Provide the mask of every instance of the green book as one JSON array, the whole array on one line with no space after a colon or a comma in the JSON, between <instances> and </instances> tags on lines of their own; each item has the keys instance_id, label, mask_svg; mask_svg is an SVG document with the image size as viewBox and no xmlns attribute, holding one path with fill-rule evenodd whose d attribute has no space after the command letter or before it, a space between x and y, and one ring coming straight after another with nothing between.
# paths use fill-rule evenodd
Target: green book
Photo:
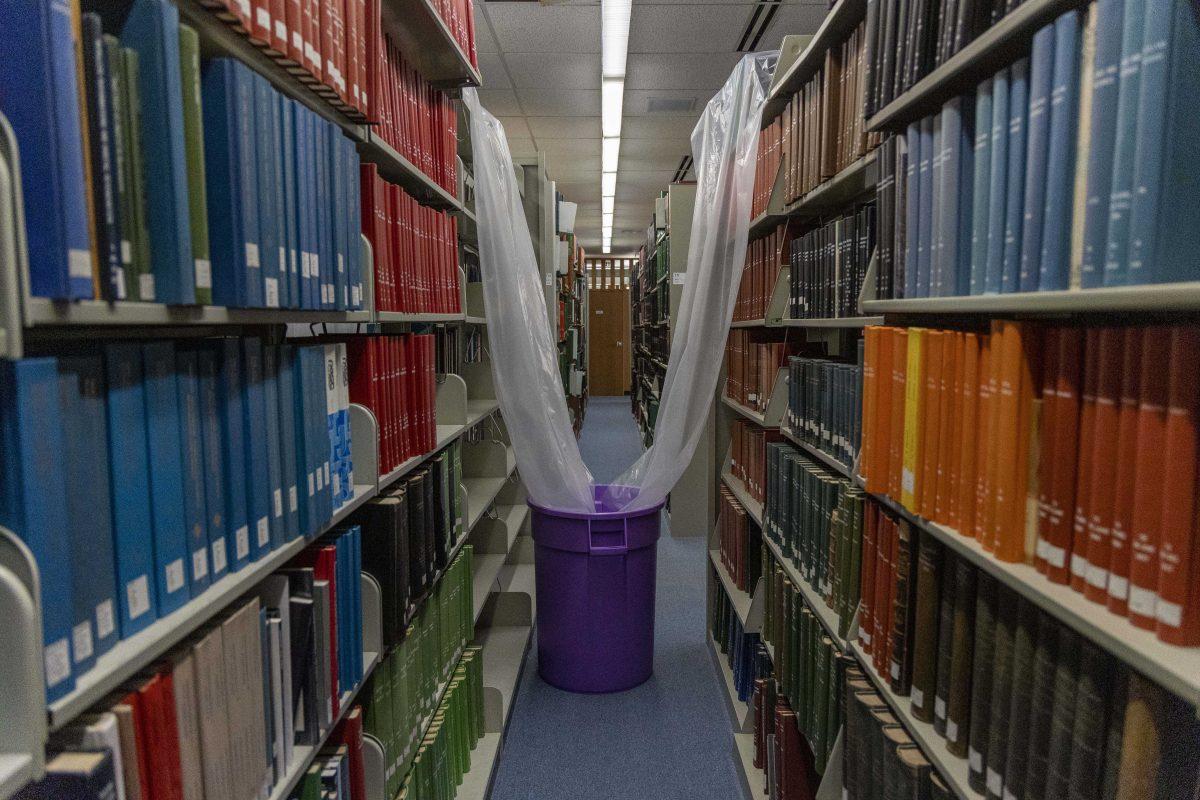
<instances>
[{"instance_id":1,"label":"green book","mask_svg":"<svg viewBox=\"0 0 1200 800\"><path fill-rule=\"evenodd\" d=\"M124 275L125 292L128 297L133 261L133 238L135 229L132 190L133 175L127 128L131 125L124 74L122 50L118 37L106 34L103 39L109 65L109 76L113 106L113 124L111 133L115 141L115 167L120 228L120 257Z\"/></svg>"},{"instance_id":2,"label":"green book","mask_svg":"<svg viewBox=\"0 0 1200 800\"><path fill-rule=\"evenodd\" d=\"M128 168L130 200L132 205L131 252L131 266L126 275L128 299L150 302L155 300L154 278L151 265L145 185L145 173L141 135L141 103L139 86L140 74L139 59L136 51L122 47L121 60L125 104L128 114L123 130L126 145L125 150L130 156Z\"/></svg>"},{"instance_id":3,"label":"green book","mask_svg":"<svg viewBox=\"0 0 1200 800\"><path fill-rule=\"evenodd\" d=\"M207 305L212 303L212 272L210 258L205 180L204 144L202 116L199 41L196 31L188 26L179 24L179 49L183 110L185 153L187 173L191 242L194 265L195 298L197 304Z\"/></svg>"}]
</instances>

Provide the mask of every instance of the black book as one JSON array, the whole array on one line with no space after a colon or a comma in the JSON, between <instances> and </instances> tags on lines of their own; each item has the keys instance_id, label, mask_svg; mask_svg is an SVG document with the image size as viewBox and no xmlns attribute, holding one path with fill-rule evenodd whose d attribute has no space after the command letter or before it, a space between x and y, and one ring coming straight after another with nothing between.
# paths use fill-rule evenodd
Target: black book
<instances>
[{"instance_id":1,"label":"black book","mask_svg":"<svg viewBox=\"0 0 1200 800\"><path fill-rule=\"evenodd\" d=\"M362 566L364 571L377 579L382 591L382 637L384 647L389 649L403 639L408 601L408 557L405 533L407 525L406 512L399 497L386 496L366 504L357 515L362 533Z\"/></svg>"},{"instance_id":2,"label":"black book","mask_svg":"<svg viewBox=\"0 0 1200 800\"><path fill-rule=\"evenodd\" d=\"M1018 595L1006 587L998 585L997 592L993 678L987 742L985 794L991 800L1001 800L1003 793L1003 783L1005 774L1009 732L1008 717L1011 705L1014 655L1014 642L1016 634L1018 607Z\"/></svg>"},{"instance_id":3,"label":"black book","mask_svg":"<svg viewBox=\"0 0 1200 800\"><path fill-rule=\"evenodd\" d=\"M1054 685L1056 661L1058 656L1059 623L1047 614L1038 612L1036 643L1033 659L1033 680L1030 695L1030 716L1028 730L1029 744L1024 784L1026 796L1032 800L1044 800L1049 766L1049 751L1054 701Z\"/></svg>"},{"instance_id":4,"label":"black book","mask_svg":"<svg viewBox=\"0 0 1200 800\"><path fill-rule=\"evenodd\" d=\"M113 759L109 750L85 750L63 752L51 757L45 765L45 776L40 780L25 786L14 796L14 800L113 800L117 797Z\"/></svg>"},{"instance_id":5,"label":"black book","mask_svg":"<svg viewBox=\"0 0 1200 800\"><path fill-rule=\"evenodd\" d=\"M878 39L879 27L880 7L883 0L867 0L866 6L864 31L865 43L863 79L865 103L864 114L868 119L878 110L877 95L877 85L881 78L878 66L882 55Z\"/></svg>"},{"instance_id":6,"label":"black book","mask_svg":"<svg viewBox=\"0 0 1200 800\"><path fill-rule=\"evenodd\" d=\"M281 572L289 578L289 594L290 650L295 743L303 745L314 745L320 740L319 683L319 671L316 640L314 589L314 577L312 569L288 569Z\"/></svg>"},{"instance_id":7,"label":"black book","mask_svg":"<svg viewBox=\"0 0 1200 800\"><path fill-rule=\"evenodd\" d=\"M1024 740L1028 738L1032 713L1031 706L1035 667L1034 662L1038 624L1038 612L1035 606L1025 598L1020 598L1018 606L1018 618L1014 631L1012 685L1011 700L1008 721L1008 748L1005 761L1004 780L1005 792L1020 797L1025 797L1025 782L1029 750Z\"/></svg>"},{"instance_id":8,"label":"black book","mask_svg":"<svg viewBox=\"0 0 1200 800\"><path fill-rule=\"evenodd\" d=\"M94 209L96 242L102 278L100 286L104 298L110 300L125 299L125 287L121 241L120 203L118 195L117 154L118 143L114 131L114 103L108 58L100 16L94 13L83 13L81 17L84 88L87 106L88 148L92 171L92 198Z\"/></svg>"},{"instance_id":9,"label":"black book","mask_svg":"<svg viewBox=\"0 0 1200 800\"><path fill-rule=\"evenodd\" d=\"M406 482L405 488L408 502L408 527L410 547L410 584L413 601L424 594L430 584L430 574L428 568L430 553L426 536L427 524L425 508L425 475L423 471L410 477Z\"/></svg>"},{"instance_id":10,"label":"black book","mask_svg":"<svg viewBox=\"0 0 1200 800\"><path fill-rule=\"evenodd\" d=\"M881 70L882 84L879 102L880 111L886 107L894 97L893 86L893 72L895 68L896 44L896 30L897 4L903 0L882 0L883 4L881 11L881 27L883 54Z\"/></svg>"},{"instance_id":11,"label":"black book","mask_svg":"<svg viewBox=\"0 0 1200 800\"><path fill-rule=\"evenodd\" d=\"M1072 800L1093 800L1099 796L1102 783L1105 745L1108 733L1108 701L1113 685L1113 665L1110 657L1089 641L1082 640L1080 646L1079 676L1072 730L1073 747L1070 758L1068 797Z\"/></svg>"},{"instance_id":12,"label":"black book","mask_svg":"<svg viewBox=\"0 0 1200 800\"><path fill-rule=\"evenodd\" d=\"M1048 766L1043 798L1067 798L1069 790L1074 723L1080 651L1080 638L1076 633L1059 624L1055 666L1050 738L1047 753Z\"/></svg>"},{"instance_id":13,"label":"black book","mask_svg":"<svg viewBox=\"0 0 1200 800\"><path fill-rule=\"evenodd\" d=\"M971 700L968 743L968 779L970 787L981 794L984 790L988 732L989 728L992 690L994 675L994 655L997 584L994 578L980 572L977 577Z\"/></svg>"},{"instance_id":14,"label":"black book","mask_svg":"<svg viewBox=\"0 0 1200 800\"><path fill-rule=\"evenodd\" d=\"M937 661L934 704L934 729L940 735L946 737L947 717L950 697L951 675L955 609L955 584L958 558L946 550L939 578L941 582L939 597L937 648Z\"/></svg>"},{"instance_id":15,"label":"black book","mask_svg":"<svg viewBox=\"0 0 1200 800\"><path fill-rule=\"evenodd\" d=\"M425 546L425 565L426 585L432 588L443 565L439 562L438 545L438 515L436 505L436 492L437 476L435 471L427 467L424 471L422 486L423 496L423 530Z\"/></svg>"}]
</instances>

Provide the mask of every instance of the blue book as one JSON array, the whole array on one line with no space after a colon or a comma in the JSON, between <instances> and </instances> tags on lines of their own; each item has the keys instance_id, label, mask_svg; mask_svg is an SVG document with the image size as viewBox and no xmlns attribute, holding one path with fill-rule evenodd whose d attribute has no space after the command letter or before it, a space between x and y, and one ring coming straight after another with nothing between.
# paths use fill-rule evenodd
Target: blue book
<instances>
[{"instance_id":1,"label":"blue book","mask_svg":"<svg viewBox=\"0 0 1200 800\"><path fill-rule=\"evenodd\" d=\"M329 124L321 118L316 118L314 130L314 157L312 168L315 175L315 192L313 196L315 205L317 266L319 301L318 309L326 310L332 308L333 266L331 237L332 231L330 212L332 204L327 156L329 133Z\"/></svg>"},{"instance_id":2,"label":"blue book","mask_svg":"<svg viewBox=\"0 0 1200 800\"><path fill-rule=\"evenodd\" d=\"M323 363L323 395L325 402L326 437L329 444L331 495L332 503L336 505L341 492L340 450L338 414L339 399L337 345L327 344L321 347Z\"/></svg>"},{"instance_id":3,"label":"blue book","mask_svg":"<svg viewBox=\"0 0 1200 800\"><path fill-rule=\"evenodd\" d=\"M942 259L944 251L943 224L943 204L946 200L943 183L943 166L947 157L944 132L944 116L940 111L933 116L933 152L931 158L932 203L931 212L930 263L928 286L924 296L940 296L942 292L943 275L942 270Z\"/></svg>"},{"instance_id":4,"label":"blue book","mask_svg":"<svg viewBox=\"0 0 1200 800\"><path fill-rule=\"evenodd\" d=\"M906 132L907 155L905 190L905 258L903 297L915 297L918 263L919 221L920 205L920 182L918 178L918 166L921 156L920 141L920 123L910 123Z\"/></svg>"},{"instance_id":5,"label":"blue book","mask_svg":"<svg viewBox=\"0 0 1200 800\"><path fill-rule=\"evenodd\" d=\"M945 103L941 114L942 122L942 148L941 181L939 192L941 198L939 228L939 257L940 269L937 296L953 296L960 293L957 281L959 258L958 250L960 202L960 172L962 160L963 113L961 97L954 97Z\"/></svg>"},{"instance_id":6,"label":"blue book","mask_svg":"<svg viewBox=\"0 0 1200 800\"><path fill-rule=\"evenodd\" d=\"M262 387L264 403L264 433L266 444L266 471L270 488L270 528L271 548L275 549L287 541L285 510L282 452L279 419L279 399L278 382L279 376L278 349L275 345L265 344L262 348Z\"/></svg>"},{"instance_id":7,"label":"blue book","mask_svg":"<svg viewBox=\"0 0 1200 800\"><path fill-rule=\"evenodd\" d=\"M361 310L363 302L363 291L361 231L361 203L354 198L361 198L360 161L353 142L343 136L342 141L346 159L346 174L350 187L347 200L348 252L348 272L350 288L349 295L349 308L353 310Z\"/></svg>"},{"instance_id":8,"label":"blue book","mask_svg":"<svg viewBox=\"0 0 1200 800\"><path fill-rule=\"evenodd\" d=\"M69 356L57 359L60 375L72 384L73 413L65 405L61 408L65 449L66 485L73 488L67 493L68 531L88 530L90 535L72 537L72 573L78 619L72 639L72 648L78 672L83 672L89 648L96 657L112 649L119 639L112 511L110 505L109 461L103 362L99 356ZM91 634L91 648L83 637ZM81 627L85 619L89 621L85 632Z\"/></svg>"},{"instance_id":9,"label":"blue book","mask_svg":"<svg viewBox=\"0 0 1200 800\"><path fill-rule=\"evenodd\" d=\"M297 459L296 421L296 400L294 388L294 347L285 344L277 346L277 413L275 417L278 426L281 455L281 478L284 500L285 541L291 541L300 535L300 513L299 509L301 494L299 487L304 483L298 480L302 472Z\"/></svg>"},{"instance_id":10,"label":"blue book","mask_svg":"<svg viewBox=\"0 0 1200 800\"><path fill-rule=\"evenodd\" d=\"M342 173L343 165L340 145L343 138L336 129L332 129L328 137L325 159L328 166L327 170L329 175L328 198L325 204L330 210L330 231L331 251L334 258L331 272L332 306L338 310L345 310L347 278L346 273L346 232L344 223L346 199L346 188L345 177Z\"/></svg>"},{"instance_id":11,"label":"blue book","mask_svg":"<svg viewBox=\"0 0 1200 800\"><path fill-rule=\"evenodd\" d=\"M1040 279L1040 262L1042 247L1042 227L1045 205L1050 125L1050 108L1055 56L1054 50L1055 40L1054 24L1043 26L1034 36L1030 61L1029 96L1025 166L1026 171L1023 204L1022 235L1019 262L1019 292L1037 291Z\"/></svg>"},{"instance_id":12,"label":"blue book","mask_svg":"<svg viewBox=\"0 0 1200 800\"><path fill-rule=\"evenodd\" d=\"M1006 180L1003 263L1000 289L1004 292L1017 292L1020 287L1019 279L1021 247L1023 232L1023 204L1027 130L1029 58L1023 58L1013 64L1009 72L1008 135L1008 160Z\"/></svg>"},{"instance_id":13,"label":"blue book","mask_svg":"<svg viewBox=\"0 0 1200 800\"><path fill-rule=\"evenodd\" d=\"M309 391L313 401L313 407L311 441L315 442L314 453L317 478L316 482L315 515L318 530L325 527L332 515L332 505L330 479L330 457L331 453L327 425L327 410L325 388L326 380L324 366L324 348L319 346L305 348L310 361L309 372Z\"/></svg>"},{"instance_id":14,"label":"blue book","mask_svg":"<svg viewBox=\"0 0 1200 800\"><path fill-rule=\"evenodd\" d=\"M350 367L348 363L348 352L346 343L339 343L337 347L339 372L338 371L339 391L338 420L339 433L338 437L340 450L339 454L342 494L340 505L352 499L354 495L354 484L349 392L349 383Z\"/></svg>"},{"instance_id":15,"label":"blue book","mask_svg":"<svg viewBox=\"0 0 1200 800\"><path fill-rule=\"evenodd\" d=\"M932 236L933 232L933 179L932 164L935 154L934 117L926 117L921 121L920 150L920 161L918 166L919 192L920 201L918 235L918 258L915 297L928 297L930 286L930 272L934 247Z\"/></svg>"},{"instance_id":16,"label":"blue book","mask_svg":"<svg viewBox=\"0 0 1200 800\"><path fill-rule=\"evenodd\" d=\"M312 264L311 229L309 219L311 192L309 164L309 147L310 111L296 103L293 107L293 121L294 155L293 169L295 184L297 241L300 257L299 308L311 309L311 278Z\"/></svg>"},{"instance_id":17,"label":"blue book","mask_svg":"<svg viewBox=\"0 0 1200 800\"><path fill-rule=\"evenodd\" d=\"M245 307L250 305L247 277L251 269L248 261L257 257L258 200L254 171L245 171L245 165L253 162L254 154L243 152L246 140L243 119L249 106L246 92L250 85L247 68L236 60L219 58L208 62L203 70L202 83L207 210L209 218L210 252L213 274L213 303L220 306Z\"/></svg>"},{"instance_id":18,"label":"blue book","mask_svg":"<svg viewBox=\"0 0 1200 800\"><path fill-rule=\"evenodd\" d=\"M73 690L75 676L72 668L71 637L76 618L73 587L70 521L65 490L63 434L59 409L59 380L55 359L49 358L0 360L0 434L3 438L0 461L3 466L0 521L28 546L40 572L43 657L48 702L53 702Z\"/></svg>"},{"instance_id":19,"label":"blue book","mask_svg":"<svg viewBox=\"0 0 1200 800\"><path fill-rule=\"evenodd\" d=\"M157 612L148 451L145 422L145 404L141 349L137 344L118 344L105 346L111 501L114 527L115 557L121 638L128 638L156 620Z\"/></svg>"},{"instance_id":20,"label":"blue book","mask_svg":"<svg viewBox=\"0 0 1200 800\"><path fill-rule=\"evenodd\" d=\"M1095 48L1091 86L1081 88L1092 93L1092 106L1088 160L1083 249L1080 268L1082 288L1091 288L1103 285L1113 161L1115 146L1119 97L1119 76L1125 0L1097 0L1095 8Z\"/></svg>"},{"instance_id":21,"label":"blue book","mask_svg":"<svg viewBox=\"0 0 1200 800\"><path fill-rule=\"evenodd\" d=\"M316 476L314 468L316 442L311 440L311 417L314 411L309 389L307 347L293 347L291 371L293 379L294 419L295 427L294 439L297 459L297 475L299 499L299 515L298 520L300 536L309 538L316 530L315 516Z\"/></svg>"},{"instance_id":22,"label":"blue book","mask_svg":"<svg viewBox=\"0 0 1200 800\"><path fill-rule=\"evenodd\" d=\"M161 341L143 345L145 419L154 543L158 613L163 616L183 606L190 598L185 564L191 557L184 513L184 472L180 434L179 398L175 368L175 350L172 341Z\"/></svg>"},{"instance_id":23,"label":"blue book","mask_svg":"<svg viewBox=\"0 0 1200 800\"><path fill-rule=\"evenodd\" d=\"M299 235L297 224L297 187L295 167L295 102L281 94L279 100L281 109L279 154L281 159L282 181L286 236L288 255L288 308L300 308Z\"/></svg>"},{"instance_id":24,"label":"blue book","mask_svg":"<svg viewBox=\"0 0 1200 800\"><path fill-rule=\"evenodd\" d=\"M991 159L992 95L993 79L988 78L979 85L976 96L975 113L975 135L973 145L973 190L971 224L969 294L974 295L984 294L986 284L987 246Z\"/></svg>"},{"instance_id":25,"label":"blue book","mask_svg":"<svg viewBox=\"0 0 1200 800\"><path fill-rule=\"evenodd\" d=\"M985 293L998 293L1002 291L1002 281L1004 257L1004 232L1009 144L1008 139L1008 126L1010 90L1010 71L1006 67L993 77L990 171L988 207L987 263L985 277Z\"/></svg>"},{"instance_id":26,"label":"blue book","mask_svg":"<svg viewBox=\"0 0 1200 800\"><path fill-rule=\"evenodd\" d=\"M1186 0L1152 0L1147 5L1146 54L1143 58L1142 96L1159 106L1139 119L1136 187L1129 262L1132 282L1171 282L1198 279L1195 258L1200 220L1200 204L1196 200L1197 172L1200 168L1200 88L1195 66L1200 63L1200 34L1193 5Z\"/></svg>"},{"instance_id":27,"label":"blue book","mask_svg":"<svg viewBox=\"0 0 1200 800\"><path fill-rule=\"evenodd\" d=\"M196 350L197 359L203 459L207 532L210 556L210 573L213 583L228 573L228 531L226 513L224 450L224 437L221 424L222 406L220 395L220 367L216 352L207 346Z\"/></svg>"},{"instance_id":28,"label":"blue book","mask_svg":"<svg viewBox=\"0 0 1200 800\"><path fill-rule=\"evenodd\" d=\"M225 469L224 479L226 506L226 547L230 571L238 571L250 561L249 505L246 490L245 426L240 339L226 338L218 342L218 394L221 404L222 458Z\"/></svg>"},{"instance_id":29,"label":"blue book","mask_svg":"<svg viewBox=\"0 0 1200 800\"><path fill-rule=\"evenodd\" d=\"M207 526L207 514L199 368L197 353L192 350L179 350L176 354L176 371L180 409L180 437L183 468L183 507L188 543L188 578L192 597L196 596L209 586L209 538Z\"/></svg>"},{"instance_id":30,"label":"blue book","mask_svg":"<svg viewBox=\"0 0 1200 800\"><path fill-rule=\"evenodd\" d=\"M142 105L140 118L149 230L156 300L168 304L195 304L194 262L192 258L179 49L179 18L177 6L167 0L134 0L120 35L122 45L137 51L139 58L139 88Z\"/></svg>"},{"instance_id":31,"label":"blue book","mask_svg":"<svg viewBox=\"0 0 1200 800\"><path fill-rule=\"evenodd\" d=\"M253 72L254 105L253 113L255 136L255 158L259 211L259 242L260 276L262 283L262 306L272 308L280 307L279 282L279 242L276 225L275 197L273 163L276 153L271 120L271 110L276 98L275 92L265 78Z\"/></svg>"},{"instance_id":32,"label":"blue book","mask_svg":"<svg viewBox=\"0 0 1200 800\"><path fill-rule=\"evenodd\" d=\"M269 158L271 169L273 200L273 223L278 253L276 261L278 271L279 307L286 308L290 306L289 281L289 251L287 206L284 192L283 163L284 159L281 148L281 130L284 108L282 95L272 90L269 109L271 150Z\"/></svg>"},{"instance_id":33,"label":"blue book","mask_svg":"<svg viewBox=\"0 0 1200 800\"><path fill-rule=\"evenodd\" d=\"M8 118L19 144L31 295L62 299L93 298L92 259L85 186L83 145L75 55L75 40L69 3L64 0L26 0L5 5L4 25L0 27L0 52L22 55L7 59L0 73L0 111Z\"/></svg>"},{"instance_id":34,"label":"blue book","mask_svg":"<svg viewBox=\"0 0 1200 800\"><path fill-rule=\"evenodd\" d=\"M1127 0L1123 23L1121 62L1119 77L1117 112L1110 189L1103 282L1105 286L1126 285L1129 276L1128 261L1129 237L1135 162L1135 153L1141 80L1142 55L1145 24L1145 0Z\"/></svg>"},{"instance_id":35,"label":"blue book","mask_svg":"<svg viewBox=\"0 0 1200 800\"><path fill-rule=\"evenodd\" d=\"M254 562L271 549L270 519L271 515L271 489L267 464L266 429L267 419L263 381L262 343L256 336L242 339L242 377L246 490L247 514L250 536L249 559Z\"/></svg>"},{"instance_id":36,"label":"blue book","mask_svg":"<svg viewBox=\"0 0 1200 800\"><path fill-rule=\"evenodd\" d=\"M1079 93L1080 14L1073 11L1060 16L1055 23L1054 65L1052 82L1049 141L1038 290L1064 290L1069 287L1070 269L1071 206L1073 202Z\"/></svg>"},{"instance_id":37,"label":"blue book","mask_svg":"<svg viewBox=\"0 0 1200 800\"><path fill-rule=\"evenodd\" d=\"M68 550L68 565L72 578L70 589L70 670L77 675L84 673L94 665L96 657L93 588L87 581L93 555L88 550L84 537L70 537L77 539ZM57 412L61 420L63 481L74 489L73 477L88 480L84 465L72 459L87 455L80 450L85 446L77 437L84 432L78 381L72 374L58 374ZM84 503L85 491L74 491L65 492L67 532L90 530L92 520ZM108 589L108 599L112 594L112 582Z\"/></svg>"},{"instance_id":38,"label":"blue book","mask_svg":"<svg viewBox=\"0 0 1200 800\"><path fill-rule=\"evenodd\" d=\"M955 295L968 295L970 290L970 282L973 222L972 218L974 187L973 183L975 130L974 125L974 98L969 95L962 98L961 126L958 150L958 189L956 222L957 230L957 244L955 260Z\"/></svg>"}]
</instances>

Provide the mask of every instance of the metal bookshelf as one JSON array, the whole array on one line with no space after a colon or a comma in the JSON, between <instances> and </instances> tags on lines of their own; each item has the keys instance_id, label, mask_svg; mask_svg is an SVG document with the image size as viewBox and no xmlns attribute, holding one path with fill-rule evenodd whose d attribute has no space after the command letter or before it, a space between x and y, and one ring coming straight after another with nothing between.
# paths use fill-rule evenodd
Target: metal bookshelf
<instances>
[{"instance_id":1,"label":"metal bookshelf","mask_svg":"<svg viewBox=\"0 0 1200 800\"><path fill-rule=\"evenodd\" d=\"M383 0L382 5L384 32L395 36L397 44L426 80L440 88L457 88L465 86L480 86L481 80L480 73L454 38L447 24L441 17L434 2L430 0Z\"/></svg>"},{"instance_id":2,"label":"metal bookshelf","mask_svg":"<svg viewBox=\"0 0 1200 800\"><path fill-rule=\"evenodd\" d=\"M1138 312L1149 314L1177 312L1193 312L1200 309L1200 281L1178 283L1021 293L866 301L863 305L867 312L890 315L1001 315L1017 317L1104 314Z\"/></svg>"}]
</instances>

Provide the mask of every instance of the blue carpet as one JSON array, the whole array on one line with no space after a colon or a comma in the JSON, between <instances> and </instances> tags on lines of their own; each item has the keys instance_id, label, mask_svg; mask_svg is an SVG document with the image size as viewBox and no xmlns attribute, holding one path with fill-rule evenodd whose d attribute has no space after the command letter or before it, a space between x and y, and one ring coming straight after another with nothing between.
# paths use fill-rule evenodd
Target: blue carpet
<instances>
[{"instance_id":1,"label":"blue carpet","mask_svg":"<svg viewBox=\"0 0 1200 800\"><path fill-rule=\"evenodd\" d=\"M703 538L672 539L664 529L658 548L655 673L647 683L627 692L605 695L574 694L551 687L538 678L536 644L530 651L497 770L491 798L504 800L734 800L744 795L732 756L732 729L719 682L705 644L705 555ZM599 482L619 476L640 452L640 442L627 398L592 398L580 442L583 458Z\"/></svg>"}]
</instances>

